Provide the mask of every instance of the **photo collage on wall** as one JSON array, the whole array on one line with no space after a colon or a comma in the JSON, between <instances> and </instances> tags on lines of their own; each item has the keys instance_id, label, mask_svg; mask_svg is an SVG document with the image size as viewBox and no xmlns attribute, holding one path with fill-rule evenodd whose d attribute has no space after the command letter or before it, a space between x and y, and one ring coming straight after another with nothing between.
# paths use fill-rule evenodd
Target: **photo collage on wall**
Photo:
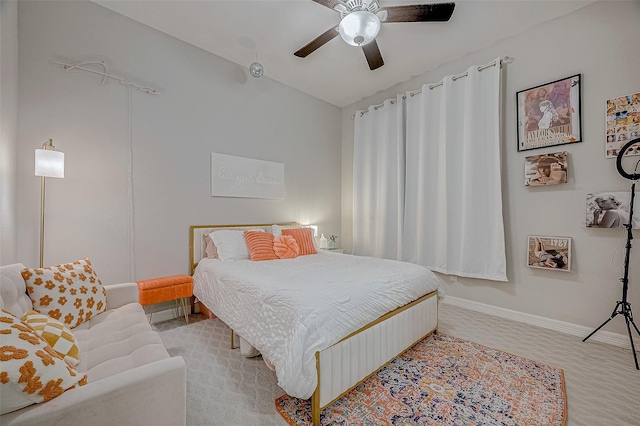
<instances>
[{"instance_id":1,"label":"photo collage on wall","mask_svg":"<svg viewBox=\"0 0 640 426\"><path fill-rule=\"evenodd\" d=\"M640 138L640 93L634 93L610 99L606 101L606 145L605 149L606 158L616 158L621 148L627 143L632 140ZM632 145L625 153L624 156L640 155L640 143Z\"/></svg>"},{"instance_id":2,"label":"photo collage on wall","mask_svg":"<svg viewBox=\"0 0 640 426\"><path fill-rule=\"evenodd\" d=\"M518 151L554 146L582 141L581 126L581 113L580 74L574 76L516 92L517 101ZM608 99L605 104L605 158L616 158L624 145L640 137L640 92ZM633 229L640 229L640 208L634 208L633 216L630 221L631 192L609 191L586 194L586 228L625 228L630 222ZM527 265L534 268L567 271L571 270L571 237L543 236L528 236ZM569 168L567 150L525 157L525 186L547 186L568 183L567 175ZM625 156L640 155L640 141L627 148Z\"/></svg>"}]
</instances>

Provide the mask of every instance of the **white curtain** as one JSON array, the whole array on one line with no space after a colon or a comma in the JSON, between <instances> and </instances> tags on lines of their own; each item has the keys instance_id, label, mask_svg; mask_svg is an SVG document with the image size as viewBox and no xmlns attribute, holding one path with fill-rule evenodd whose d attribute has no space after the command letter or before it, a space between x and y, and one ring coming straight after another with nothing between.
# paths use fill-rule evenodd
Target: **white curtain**
<instances>
[{"instance_id":1,"label":"white curtain","mask_svg":"<svg viewBox=\"0 0 640 426\"><path fill-rule=\"evenodd\" d=\"M357 112L355 118L354 163L354 222L353 253L409 261L446 274L502 281L506 281L506 262L502 213L500 155L500 58L492 66L470 67L464 75L446 77L441 84L423 86L421 93L410 93L363 112Z\"/></svg>"},{"instance_id":2,"label":"white curtain","mask_svg":"<svg viewBox=\"0 0 640 426\"><path fill-rule=\"evenodd\" d=\"M403 260L420 264L433 270L448 274L507 282L501 190L500 139L500 63L498 58L495 65L481 69L477 66L470 67L464 76L447 76L437 88L426 84L420 93L406 97L406 186L404 228L402 246Z\"/></svg>"},{"instance_id":3,"label":"white curtain","mask_svg":"<svg viewBox=\"0 0 640 426\"><path fill-rule=\"evenodd\" d=\"M355 116L353 186L353 212L354 216L353 231L353 250L354 254L394 259L401 259L401 247L404 195L405 154L404 149L404 109L401 95L396 100L388 100L382 105L370 107L367 113L358 112Z\"/></svg>"}]
</instances>

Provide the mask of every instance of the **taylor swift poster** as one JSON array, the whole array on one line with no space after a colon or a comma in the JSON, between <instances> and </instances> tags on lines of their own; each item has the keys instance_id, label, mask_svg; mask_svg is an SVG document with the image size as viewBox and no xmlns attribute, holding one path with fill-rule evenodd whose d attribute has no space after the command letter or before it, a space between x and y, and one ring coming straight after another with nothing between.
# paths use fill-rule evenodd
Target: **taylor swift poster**
<instances>
[{"instance_id":1,"label":"taylor swift poster","mask_svg":"<svg viewBox=\"0 0 640 426\"><path fill-rule=\"evenodd\" d=\"M581 74L573 76L517 92L518 151L533 149L551 146L581 142L581 101L580 96Z\"/></svg>"},{"instance_id":2,"label":"taylor swift poster","mask_svg":"<svg viewBox=\"0 0 640 426\"><path fill-rule=\"evenodd\" d=\"M586 205L587 209L586 226L600 228L624 228L629 221L630 192L615 192L590 193L587 194ZM637 192L634 200L634 208L632 228L640 229L640 208L636 201L639 201Z\"/></svg>"},{"instance_id":3,"label":"taylor swift poster","mask_svg":"<svg viewBox=\"0 0 640 426\"><path fill-rule=\"evenodd\" d=\"M541 155L531 156L525 157L525 186L539 186L560 184L567 183L568 162L567 161L568 153L565 151Z\"/></svg>"},{"instance_id":4,"label":"taylor swift poster","mask_svg":"<svg viewBox=\"0 0 640 426\"><path fill-rule=\"evenodd\" d=\"M564 271L571 271L571 237L543 236L536 236L528 236L528 244L527 261L529 267Z\"/></svg>"}]
</instances>

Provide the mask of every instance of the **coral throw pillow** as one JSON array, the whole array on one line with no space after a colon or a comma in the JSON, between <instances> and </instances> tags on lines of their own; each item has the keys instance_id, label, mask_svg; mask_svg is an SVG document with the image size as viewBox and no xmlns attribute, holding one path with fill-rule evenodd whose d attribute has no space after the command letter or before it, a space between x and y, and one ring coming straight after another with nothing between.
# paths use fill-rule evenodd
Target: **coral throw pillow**
<instances>
[{"instance_id":1,"label":"coral throw pillow","mask_svg":"<svg viewBox=\"0 0 640 426\"><path fill-rule=\"evenodd\" d=\"M317 254L313 241L312 228L292 228L290 229L282 229L282 235L288 235L293 237L299 247L299 251L298 255L302 256L303 255Z\"/></svg>"},{"instance_id":2,"label":"coral throw pillow","mask_svg":"<svg viewBox=\"0 0 640 426\"><path fill-rule=\"evenodd\" d=\"M279 258L284 259L294 258L298 256L299 251L299 247L294 237L288 235L284 235L274 240L274 251Z\"/></svg>"},{"instance_id":3,"label":"coral throw pillow","mask_svg":"<svg viewBox=\"0 0 640 426\"><path fill-rule=\"evenodd\" d=\"M27 311L22 317L22 322L32 327L53 349L63 359L72 366L77 366L79 362L79 350L76 338L67 327L57 320L46 315L40 314L35 311Z\"/></svg>"},{"instance_id":4,"label":"coral throw pillow","mask_svg":"<svg viewBox=\"0 0 640 426\"><path fill-rule=\"evenodd\" d=\"M272 234L264 232L248 231L244 231L244 234L249 251L251 261L274 260L279 258L274 251L274 239Z\"/></svg>"},{"instance_id":5,"label":"coral throw pillow","mask_svg":"<svg viewBox=\"0 0 640 426\"><path fill-rule=\"evenodd\" d=\"M106 291L91 264L90 260L85 258L74 262L45 268L33 269L27 268L22 271L22 276L26 283L27 291L33 303L34 310L58 320L70 328L75 327L107 309Z\"/></svg>"},{"instance_id":6,"label":"coral throw pillow","mask_svg":"<svg viewBox=\"0 0 640 426\"><path fill-rule=\"evenodd\" d=\"M67 364L36 331L5 310L0 310L0 334L2 338L0 345L0 399L1 408L0 415L34 404L50 400L60 395L65 391L86 384L88 376L78 374L76 369Z\"/></svg>"}]
</instances>

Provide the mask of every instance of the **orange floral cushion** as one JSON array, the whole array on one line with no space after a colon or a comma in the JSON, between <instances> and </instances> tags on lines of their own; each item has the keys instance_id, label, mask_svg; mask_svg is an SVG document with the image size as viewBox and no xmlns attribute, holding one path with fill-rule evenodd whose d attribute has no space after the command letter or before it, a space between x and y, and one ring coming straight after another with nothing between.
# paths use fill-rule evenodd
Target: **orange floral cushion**
<instances>
[{"instance_id":1,"label":"orange floral cushion","mask_svg":"<svg viewBox=\"0 0 640 426\"><path fill-rule=\"evenodd\" d=\"M274 239L272 234L264 232L250 231L244 231L245 238L249 251L250 258L252 261L271 260L279 259L274 250Z\"/></svg>"},{"instance_id":2,"label":"orange floral cushion","mask_svg":"<svg viewBox=\"0 0 640 426\"><path fill-rule=\"evenodd\" d=\"M7 311L0 309L0 382L1 406L0 415L34 404L50 400L60 395L67 390L87 384L87 376L78 374L76 369L65 362L33 328L24 323Z\"/></svg>"},{"instance_id":3,"label":"orange floral cushion","mask_svg":"<svg viewBox=\"0 0 640 426\"><path fill-rule=\"evenodd\" d=\"M299 247L294 237L288 235L284 235L274 240L274 251L279 258L283 259L294 258L298 256L299 251Z\"/></svg>"},{"instance_id":4,"label":"orange floral cushion","mask_svg":"<svg viewBox=\"0 0 640 426\"><path fill-rule=\"evenodd\" d=\"M22 271L22 276L26 283L27 292L33 303L34 310L58 320L70 328L75 327L96 315L107 310L107 304L106 291L91 264L90 260L85 258L74 262L45 268L32 269L27 268Z\"/></svg>"},{"instance_id":5,"label":"orange floral cushion","mask_svg":"<svg viewBox=\"0 0 640 426\"><path fill-rule=\"evenodd\" d=\"M282 229L282 235L289 235L293 237L299 247L299 251L298 255L302 256L303 255L317 254L313 241L312 228L293 228L289 229Z\"/></svg>"}]
</instances>

